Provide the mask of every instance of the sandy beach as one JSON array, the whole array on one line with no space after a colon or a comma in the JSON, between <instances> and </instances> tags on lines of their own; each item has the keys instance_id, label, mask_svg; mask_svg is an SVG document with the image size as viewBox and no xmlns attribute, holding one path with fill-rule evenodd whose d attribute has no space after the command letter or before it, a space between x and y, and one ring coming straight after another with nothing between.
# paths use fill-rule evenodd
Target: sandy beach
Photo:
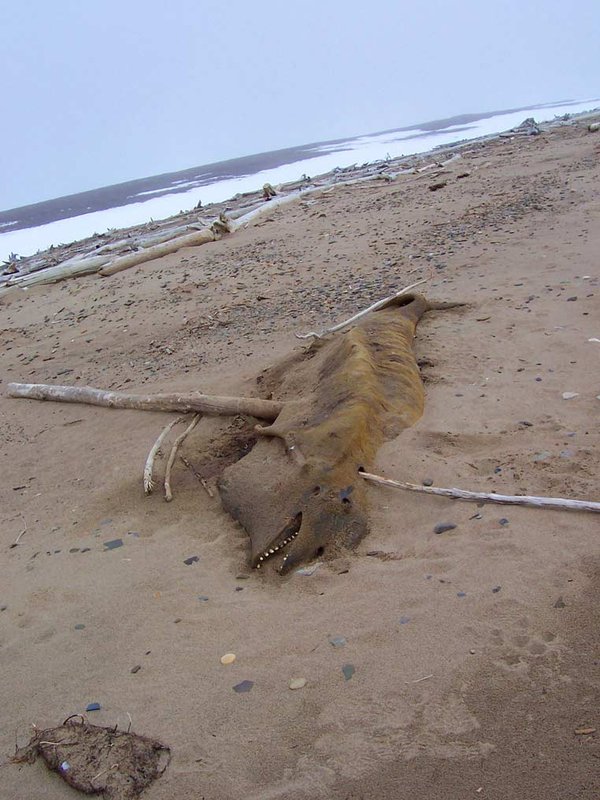
<instances>
[{"instance_id":1,"label":"sandy beach","mask_svg":"<svg viewBox=\"0 0 600 800\"><path fill-rule=\"evenodd\" d=\"M131 730L163 741L173 752L169 768L143 795L148 800L394 800L398 798L510 800L597 800L600 790L599 515L468 503L374 487L369 488L370 533L358 547L307 572L282 577L249 569L249 537L222 509L216 486L218 468L205 459L211 443L229 421L202 419L181 452L205 476L212 498L180 461L174 470L174 502L142 492L143 463L158 434L174 415L9 399L4 388L12 381L86 385L134 392L201 391L218 395L257 394L256 375L303 344L293 335L333 324L408 284L427 278L420 290L433 300L467 303L464 308L428 313L420 322L415 347L425 384L426 404L422 420L380 449L375 471L389 478L479 491L599 500L600 297L600 132L590 133L587 120L540 133L473 143L445 168L324 190L269 213L228 237L104 278L94 275L7 294L0 302L0 547L0 662L2 666L0 798L64 800L81 796L43 765L10 764L10 755L31 736L31 724L49 728L97 703L89 721ZM289 690L292 678L306 678L303 689ZM440 522L456 526L440 535L433 531ZM237 655L231 666L219 662L225 652ZM253 682L248 692L233 691L244 681Z\"/></svg>"}]
</instances>

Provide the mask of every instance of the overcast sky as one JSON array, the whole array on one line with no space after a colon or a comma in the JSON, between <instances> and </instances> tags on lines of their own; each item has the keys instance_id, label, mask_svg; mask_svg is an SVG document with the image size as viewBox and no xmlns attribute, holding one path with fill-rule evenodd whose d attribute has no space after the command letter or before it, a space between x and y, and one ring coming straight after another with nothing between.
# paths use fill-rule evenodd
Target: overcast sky
<instances>
[{"instance_id":1,"label":"overcast sky","mask_svg":"<svg viewBox=\"0 0 600 800\"><path fill-rule=\"evenodd\" d=\"M292 145L371 132L462 113L493 110L563 99L584 99L600 96L600 0L408 0L225 0L0 0L0 210L132 179Z\"/></svg>"}]
</instances>

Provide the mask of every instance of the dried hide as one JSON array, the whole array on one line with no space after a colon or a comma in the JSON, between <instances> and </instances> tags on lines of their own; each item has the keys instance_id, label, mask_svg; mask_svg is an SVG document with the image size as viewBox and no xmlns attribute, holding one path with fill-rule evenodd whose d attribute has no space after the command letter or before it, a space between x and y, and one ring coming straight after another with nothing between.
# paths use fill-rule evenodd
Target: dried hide
<instances>
[{"instance_id":1,"label":"dried hide","mask_svg":"<svg viewBox=\"0 0 600 800\"><path fill-rule=\"evenodd\" d=\"M369 314L353 329L316 342L258 378L263 392L285 403L274 424L260 429L261 437L250 453L224 471L218 485L224 507L245 529L251 538L251 566L260 567L271 558L281 574L324 554L332 555L342 547L354 548L368 532L366 484L359 476L359 469L370 470L380 445L417 421L423 413L424 390L412 348L416 324L426 310L451 306L430 303L420 294L402 296L376 312Z\"/></svg>"}]
</instances>

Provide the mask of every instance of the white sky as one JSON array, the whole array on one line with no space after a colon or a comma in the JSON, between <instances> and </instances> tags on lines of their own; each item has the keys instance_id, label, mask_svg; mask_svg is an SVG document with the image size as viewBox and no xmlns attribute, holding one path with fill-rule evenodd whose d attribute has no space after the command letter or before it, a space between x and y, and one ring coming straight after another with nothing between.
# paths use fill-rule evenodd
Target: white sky
<instances>
[{"instance_id":1,"label":"white sky","mask_svg":"<svg viewBox=\"0 0 600 800\"><path fill-rule=\"evenodd\" d=\"M596 0L428 0L368 0L229 0L223 3L187 0L0 0L0 210L114 183L267 150L381 130L466 112L495 110L562 99L582 99L600 96L600 2Z\"/></svg>"}]
</instances>

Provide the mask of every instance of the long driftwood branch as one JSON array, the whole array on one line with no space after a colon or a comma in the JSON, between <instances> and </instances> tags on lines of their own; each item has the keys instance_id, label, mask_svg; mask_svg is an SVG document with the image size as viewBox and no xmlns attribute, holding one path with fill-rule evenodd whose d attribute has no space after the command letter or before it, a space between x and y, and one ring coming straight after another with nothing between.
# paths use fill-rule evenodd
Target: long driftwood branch
<instances>
[{"instance_id":1,"label":"long driftwood branch","mask_svg":"<svg viewBox=\"0 0 600 800\"><path fill-rule=\"evenodd\" d=\"M173 411L183 413L198 412L210 415L232 415L243 414L267 420L274 421L282 410L284 403L257 398L233 397L206 395L198 392L139 395L113 391L107 391L90 387L73 387L43 384L31 384L9 383L6 390L10 397L63 402L80 403L113 408L146 410L151 411Z\"/></svg>"},{"instance_id":2,"label":"long driftwood branch","mask_svg":"<svg viewBox=\"0 0 600 800\"><path fill-rule=\"evenodd\" d=\"M490 493L476 492L454 488L428 487L384 478L370 473L360 472L361 477L368 481L393 488L402 489L475 502L487 502L563 510L573 510L600 513L600 502L535 496L515 495L505 495Z\"/></svg>"},{"instance_id":3,"label":"long driftwood branch","mask_svg":"<svg viewBox=\"0 0 600 800\"><path fill-rule=\"evenodd\" d=\"M191 233L138 251L121 257L117 258L99 270L100 276L110 276L124 270L142 263L156 259L175 252L182 248L198 246L213 241L219 237L209 228L202 231Z\"/></svg>"}]
</instances>

